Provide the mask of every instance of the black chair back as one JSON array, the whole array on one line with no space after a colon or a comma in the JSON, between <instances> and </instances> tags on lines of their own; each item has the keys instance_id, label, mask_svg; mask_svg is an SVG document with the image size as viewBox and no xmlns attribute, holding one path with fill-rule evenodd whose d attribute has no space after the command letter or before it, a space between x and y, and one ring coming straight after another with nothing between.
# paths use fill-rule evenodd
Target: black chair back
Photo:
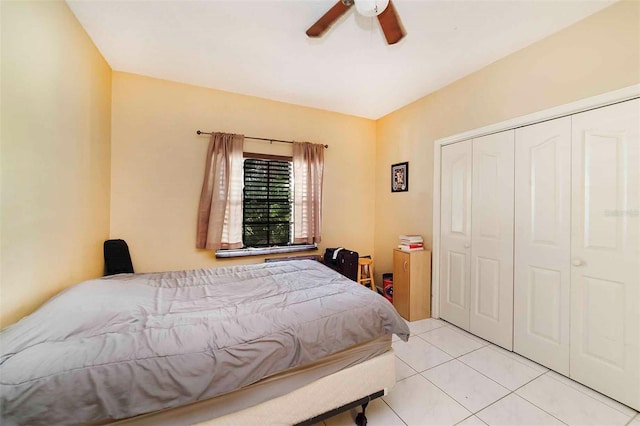
<instances>
[{"instance_id":1,"label":"black chair back","mask_svg":"<svg viewBox=\"0 0 640 426\"><path fill-rule=\"evenodd\" d=\"M134 271L128 246L124 240L120 239L113 239L104 241L105 276L123 273L134 273Z\"/></svg>"}]
</instances>

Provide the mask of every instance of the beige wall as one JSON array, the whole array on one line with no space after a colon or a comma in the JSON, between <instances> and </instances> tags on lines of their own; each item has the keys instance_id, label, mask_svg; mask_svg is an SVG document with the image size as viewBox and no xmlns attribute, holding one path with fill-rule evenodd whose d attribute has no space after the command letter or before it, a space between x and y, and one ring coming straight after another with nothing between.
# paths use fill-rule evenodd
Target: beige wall
<instances>
[{"instance_id":1,"label":"beige wall","mask_svg":"<svg viewBox=\"0 0 640 426\"><path fill-rule=\"evenodd\" d=\"M621 2L376 121L118 72L113 74L64 2L2 2L2 22L0 194L0 327L13 322L68 285L102 274L101 242L109 236L128 240L137 271L181 269L263 261L263 257L217 261L210 252L195 249L195 221L208 138L195 136L196 128L330 144L326 157L323 247L343 245L367 254L375 250L378 274L391 270L391 251L401 233L422 233L431 244L433 141L439 138L640 82L640 3ZM390 193L390 164L410 160L410 192ZM288 154L291 146L247 141L247 151Z\"/></svg>"},{"instance_id":2,"label":"beige wall","mask_svg":"<svg viewBox=\"0 0 640 426\"><path fill-rule=\"evenodd\" d=\"M0 268L0 328L15 321L64 288L85 279L102 275L102 241L109 236L111 70L65 3L60 1L36 2L15 2L1 1L1 133Z\"/></svg>"},{"instance_id":3,"label":"beige wall","mask_svg":"<svg viewBox=\"0 0 640 426\"><path fill-rule=\"evenodd\" d=\"M195 130L234 132L252 136L330 144L325 153L325 172L323 214L323 239L321 247L342 245L370 255L373 250L374 206L375 121L345 115L125 73L113 72L111 237L125 239L129 244L136 272L220 266L239 263L263 262L264 257L216 260L212 252L195 249L195 226L208 137L195 135ZM291 145L246 141L245 151L291 154Z\"/></svg>"},{"instance_id":4,"label":"beige wall","mask_svg":"<svg viewBox=\"0 0 640 426\"><path fill-rule=\"evenodd\" d=\"M635 84L640 83L640 1L618 3L549 37L486 67L377 121L376 170L376 202L375 253L378 274L392 269L392 249L397 243L399 234L416 233L425 236L427 245L431 246L432 230L433 141L440 138ZM390 193L389 165L402 161L410 161L410 191L405 193Z\"/></svg>"}]
</instances>

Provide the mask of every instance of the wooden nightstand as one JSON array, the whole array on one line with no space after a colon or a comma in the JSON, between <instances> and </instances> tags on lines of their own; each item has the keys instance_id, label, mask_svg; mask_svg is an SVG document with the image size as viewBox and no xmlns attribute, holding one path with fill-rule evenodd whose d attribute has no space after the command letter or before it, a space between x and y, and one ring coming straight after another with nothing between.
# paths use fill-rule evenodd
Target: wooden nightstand
<instances>
[{"instance_id":1,"label":"wooden nightstand","mask_svg":"<svg viewBox=\"0 0 640 426\"><path fill-rule=\"evenodd\" d=\"M393 258L393 305L402 317L410 321L430 318L431 314L431 251L427 250L408 252L403 251L399 249L394 249Z\"/></svg>"}]
</instances>

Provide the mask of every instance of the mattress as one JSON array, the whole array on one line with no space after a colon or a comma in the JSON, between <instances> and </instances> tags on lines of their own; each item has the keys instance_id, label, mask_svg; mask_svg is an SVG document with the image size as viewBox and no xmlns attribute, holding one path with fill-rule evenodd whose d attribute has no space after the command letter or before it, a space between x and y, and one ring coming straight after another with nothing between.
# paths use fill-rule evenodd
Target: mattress
<instances>
[{"instance_id":1,"label":"mattress","mask_svg":"<svg viewBox=\"0 0 640 426\"><path fill-rule=\"evenodd\" d=\"M224 395L176 408L148 414L127 419L110 424L114 426L185 426L207 421L225 416L227 420L221 420L222 424L234 417L225 415L238 412L290 393L322 378L347 369L391 351L391 337L387 335L325 357L309 365L293 368ZM350 402L358 398L351 395L352 399L343 403ZM328 409L336 408L336 404ZM379 388L374 391L383 389ZM318 412L313 415L322 413Z\"/></svg>"},{"instance_id":2,"label":"mattress","mask_svg":"<svg viewBox=\"0 0 640 426\"><path fill-rule=\"evenodd\" d=\"M402 339L408 339L409 331L405 322L384 298L314 261L304 260L288 262L147 274L123 274L84 282L61 293L28 317L0 332L0 414L4 425L100 423L190 404L230 392L289 369L310 364L326 356L394 332Z\"/></svg>"}]
</instances>

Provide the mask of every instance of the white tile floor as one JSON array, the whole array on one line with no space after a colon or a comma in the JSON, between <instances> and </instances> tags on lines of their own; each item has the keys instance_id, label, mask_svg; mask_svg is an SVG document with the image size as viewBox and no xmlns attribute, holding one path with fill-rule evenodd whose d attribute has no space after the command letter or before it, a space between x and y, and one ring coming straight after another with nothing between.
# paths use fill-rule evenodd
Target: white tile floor
<instances>
[{"instance_id":1,"label":"white tile floor","mask_svg":"<svg viewBox=\"0 0 640 426\"><path fill-rule=\"evenodd\" d=\"M634 410L514 353L502 349L443 321L428 319L410 323L411 337L407 344L394 337L393 346L396 356L397 385L388 395L369 404L366 412L369 426L420 425L515 425L601 425L640 426L640 415ZM325 426L353 425L356 409L325 420Z\"/></svg>"}]
</instances>

